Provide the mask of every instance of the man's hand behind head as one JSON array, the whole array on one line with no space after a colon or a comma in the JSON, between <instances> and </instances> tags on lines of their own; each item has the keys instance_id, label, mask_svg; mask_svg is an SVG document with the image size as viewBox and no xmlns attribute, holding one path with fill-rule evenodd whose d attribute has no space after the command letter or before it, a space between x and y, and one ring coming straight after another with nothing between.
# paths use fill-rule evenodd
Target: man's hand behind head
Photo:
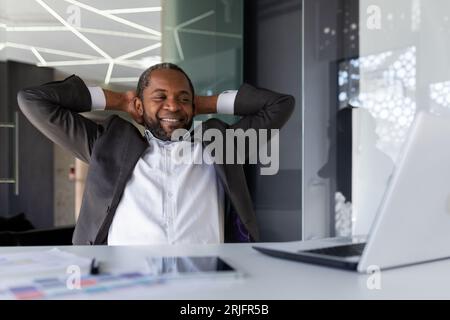
<instances>
[{"instance_id":1,"label":"man's hand behind head","mask_svg":"<svg viewBox=\"0 0 450 320\"><path fill-rule=\"evenodd\" d=\"M131 90L121 93L103 89L105 95L106 101L106 110L114 110L126 112L134 119L137 123L142 125L144 123L143 118L138 112L135 106L136 98L136 92Z\"/></svg>"}]
</instances>

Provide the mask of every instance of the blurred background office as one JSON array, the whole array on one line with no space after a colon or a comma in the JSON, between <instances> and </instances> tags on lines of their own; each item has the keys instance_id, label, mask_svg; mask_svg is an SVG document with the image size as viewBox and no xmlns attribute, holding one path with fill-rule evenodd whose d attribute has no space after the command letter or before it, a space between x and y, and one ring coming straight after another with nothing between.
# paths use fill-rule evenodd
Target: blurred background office
<instances>
[{"instance_id":1,"label":"blurred background office","mask_svg":"<svg viewBox=\"0 0 450 320\"><path fill-rule=\"evenodd\" d=\"M40 135L18 111L16 93L21 88L63 78L74 73L80 76L90 85L98 85L115 90L133 89L140 74L149 66L164 61L176 62L190 74L198 94L209 95L228 89L237 89L242 81L293 95L296 99L296 110L280 135L280 172L274 176L260 176L257 166L246 166L246 173L260 227L262 241L284 241L367 234L410 126L418 109L446 115L450 109L450 3L446 0L133 0L125 2L116 0L26 0L20 1L0 0L0 230L13 231L11 225L21 225L20 230L65 228L69 233L77 218L88 166ZM106 116L103 111L84 115L95 120ZM231 124L237 117L218 115Z\"/></svg>"},{"instance_id":2,"label":"blurred background office","mask_svg":"<svg viewBox=\"0 0 450 320\"><path fill-rule=\"evenodd\" d=\"M13 217L22 212L37 230L76 224L88 166L49 141L34 129L17 109L16 94L20 88L63 78L74 73L80 76L90 85L98 85L115 90L133 90L141 73L148 67L162 61L169 61L180 65L192 78L198 95L212 95L227 89L238 89L242 82L247 81L255 85L292 94L300 101L301 25L301 1L185 0L134 0L125 2L116 0L75 1L69 0L19 1L1 0L0 40L1 68L0 79L1 127L0 190L0 217ZM257 168L248 166L247 173L263 235L266 240L292 240L301 238L301 156L301 104L298 104L296 112L282 134L280 175L264 179L256 175ZM84 115L93 119L105 117L105 112L95 112ZM237 117L217 115L223 120L232 123Z\"/></svg>"}]
</instances>

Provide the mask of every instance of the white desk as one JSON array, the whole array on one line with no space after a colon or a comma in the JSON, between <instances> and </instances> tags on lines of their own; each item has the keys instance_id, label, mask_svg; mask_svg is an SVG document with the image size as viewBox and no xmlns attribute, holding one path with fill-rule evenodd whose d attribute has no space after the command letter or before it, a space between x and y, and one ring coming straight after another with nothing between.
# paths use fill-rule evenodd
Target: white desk
<instances>
[{"instance_id":1,"label":"white desk","mask_svg":"<svg viewBox=\"0 0 450 320\"><path fill-rule=\"evenodd\" d=\"M144 299L219 299L223 300L234 299L433 299L450 299L450 260L445 260L403 268L381 271L381 290L368 290L367 285L368 275L268 257L252 249L250 244L226 244L222 245L172 245L136 247L76 246L58 247L62 250L90 258L95 257L105 263L105 271L133 270L145 268L145 257L154 256L163 256L190 255L194 256L217 255L236 268L248 274L245 278L236 280L223 280L204 282L195 287L173 284L147 288L143 291L136 292L135 296L127 298ZM50 247L9 247L0 249L0 254L33 250L48 250ZM307 247L315 243L292 242L285 244L265 244L272 247L287 246L294 248ZM117 299L122 299L119 292ZM318 241L325 244L327 240Z\"/></svg>"}]
</instances>

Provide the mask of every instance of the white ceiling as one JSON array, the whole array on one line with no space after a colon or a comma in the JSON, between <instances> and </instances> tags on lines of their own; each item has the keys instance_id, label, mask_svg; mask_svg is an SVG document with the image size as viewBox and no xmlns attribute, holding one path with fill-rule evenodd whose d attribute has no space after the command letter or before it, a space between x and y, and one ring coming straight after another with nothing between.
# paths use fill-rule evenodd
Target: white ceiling
<instances>
[{"instance_id":1,"label":"white ceiling","mask_svg":"<svg viewBox=\"0 0 450 320\"><path fill-rule=\"evenodd\" d=\"M102 84L116 84L134 86L138 77L145 68L160 61L161 31L161 0L129 0L125 1L111 0L0 0L0 58L31 63L43 66L54 67L57 71L68 74L76 73L85 79ZM143 12L109 11L119 9L124 10L141 8Z\"/></svg>"}]
</instances>

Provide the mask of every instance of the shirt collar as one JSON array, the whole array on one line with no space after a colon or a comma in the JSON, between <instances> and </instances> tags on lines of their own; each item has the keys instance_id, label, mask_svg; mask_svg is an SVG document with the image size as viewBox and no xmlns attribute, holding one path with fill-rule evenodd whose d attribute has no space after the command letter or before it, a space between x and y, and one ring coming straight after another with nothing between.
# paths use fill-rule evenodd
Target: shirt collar
<instances>
[{"instance_id":1,"label":"shirt collar","mask_svg":"<svg viewBox=\"0 0 450 320\"><path fill-rule=\"evenodd\" d=\"M201 130L201 125L196 125L198 126L193 127L187 132L183 135L182 139L178 141L176 139L175 141L169 140L162 140L156 137L152 134L150 130L146 129L144 133L145 136L149 144L152 140L155 140L160 143L165 144L170 144L174 142L179 142L183 141L190 142L201 142L201 134L200 137L200 141L195 133L199 130Z\"/></svg>"}]
</instances>

